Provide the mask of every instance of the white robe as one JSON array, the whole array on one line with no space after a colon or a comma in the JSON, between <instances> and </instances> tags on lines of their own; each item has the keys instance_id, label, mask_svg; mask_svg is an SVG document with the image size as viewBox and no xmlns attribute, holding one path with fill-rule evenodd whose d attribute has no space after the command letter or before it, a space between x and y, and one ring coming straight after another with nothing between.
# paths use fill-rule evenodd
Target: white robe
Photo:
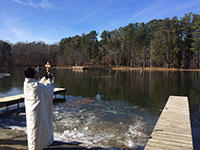
<instances>
[{"instance_id":1,"label":"white robe","mask_svg":"<svg viewBox=\"0 0 200 150\"><path fill-rule=\"evenodd\" d=\"M54 139L53 134L53 93L54 87L51 80L50 79L46 80L44 76L39 83L36 79L25 78L24 85L25 104L26 116L27 129L28 147L29 150L41 150L48 147L48 145L52 144Z\"/></svg>"}]
</instances>

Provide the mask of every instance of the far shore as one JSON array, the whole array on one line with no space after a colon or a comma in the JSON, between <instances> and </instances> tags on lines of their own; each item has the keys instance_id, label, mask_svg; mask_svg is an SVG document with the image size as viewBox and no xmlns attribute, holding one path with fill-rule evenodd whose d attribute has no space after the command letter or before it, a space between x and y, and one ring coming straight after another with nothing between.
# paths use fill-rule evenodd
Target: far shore
<instances>
[{"instance_id":1,"label":"far shore","mask_svg":"<svg viewBox=\"0 0 200 150\"><path fill-rule=\"evenodd\" d=\"M112 70L140 70L144 71L142 70L151 71L200 71L200 69L185 69L171 68L165 68L157 67L159 68L153 67L149 67L141 68L127 67L113 67Z\"/></svg>"},{"instance_id":2,"label":"far shore","mask_svg":"<svg viewBox=\"0 0 200 150\"><path fill-rule=\"evenodd\" d=\"M50 67L53 69L73 69L73 67L83 67L87 68L83 70L111 70L128 71L200 71L200 68L196 69L188 69L172 68L156 67L143 67L145 68L137 67L126 67L122 66L118 67L100 66L65 66L61 67ZM26 69L28 67L8 67L11 68L22 68ZM0 69L9 69L6 67L0 67ZM41 67L39 68L45 69L45 67Z\"/></svg>"},{"instance_id":3,"label":"far shore","mask_svg":"<svg viewBox=\"0 0 200 150\"><path fill-rule=\"evenodd\" d=\"M108 67L100 66L96 66L94 67L92 66L87 68L90 70L91 69L107 69L116 70L127 71L131 70L130 71L132 70L145 71L143 70L148 71L200 71L200 67L199 69L184 69L174 68L170 68L154 67L147 67L143 68L131 67ZM60 69L72 69L73 66L68 66L64 67L53 67L51 68ZM82 67L84 66L80 66L78 67Z\"/></svg>"}]
</instances>

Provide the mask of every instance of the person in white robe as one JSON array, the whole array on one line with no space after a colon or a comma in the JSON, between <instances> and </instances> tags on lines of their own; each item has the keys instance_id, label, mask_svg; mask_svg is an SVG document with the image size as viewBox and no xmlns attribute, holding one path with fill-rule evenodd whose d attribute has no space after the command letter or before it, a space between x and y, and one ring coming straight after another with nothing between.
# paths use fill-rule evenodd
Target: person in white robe
<instances>
[{"instance_id":1,"label":"person in white robe","mask_svg":"<svg viewBox=\"0 0 200 150\"><path fill-rule=\"evenodd\" d=\"M39 81L38 80L38 76L37 72L33 69L29 68L24 72L25 76L24 87L25 103L26 119L27 129L28 149L31 150L41 150L48 147L48 146L52 144L54 140L53 131L53 92L54 88L52 80L52 75L48 74Z\"/></svg>"}]
</instances>

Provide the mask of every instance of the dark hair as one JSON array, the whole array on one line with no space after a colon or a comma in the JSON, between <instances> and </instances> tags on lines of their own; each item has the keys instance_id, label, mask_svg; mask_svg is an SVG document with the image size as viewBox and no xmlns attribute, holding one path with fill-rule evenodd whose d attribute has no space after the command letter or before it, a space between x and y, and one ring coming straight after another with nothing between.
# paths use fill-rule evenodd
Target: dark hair
<instances>
[{"instance_id":1,"label":"dark hair","mask_svg":"<svg viewBox=\"0 0 200 150\"><path fill-rule=\"evenodd\" d=\"M33 78L35 75L36 74L35 69L29 68L25 71L24 70L24 74L26 78Z\"/></svg>"}]
</instances>

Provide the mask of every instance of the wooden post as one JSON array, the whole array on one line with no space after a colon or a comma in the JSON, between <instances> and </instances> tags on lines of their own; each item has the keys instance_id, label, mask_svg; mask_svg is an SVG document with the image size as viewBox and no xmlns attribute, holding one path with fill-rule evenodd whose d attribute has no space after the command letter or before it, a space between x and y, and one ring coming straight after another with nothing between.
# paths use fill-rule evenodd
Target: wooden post
<instances>
[{"instance_id":1,"label":"wooden post","mask_svg":"<svg viewBox=\"0 0 200 150\"><path fill-rule=\"evenodd\" d=\"M47 74L49 71L49 69L51 66L48 61L45 65Z\"/></svg>"}]
</instances>

